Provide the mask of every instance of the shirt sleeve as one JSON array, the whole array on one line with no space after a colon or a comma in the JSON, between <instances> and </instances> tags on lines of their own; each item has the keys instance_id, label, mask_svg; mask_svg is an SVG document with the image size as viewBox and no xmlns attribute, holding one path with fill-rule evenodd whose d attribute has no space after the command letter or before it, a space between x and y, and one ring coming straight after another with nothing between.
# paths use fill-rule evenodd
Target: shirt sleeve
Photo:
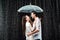
<instances>
[{"instance_id":1,"label":"shirt sleeve","mask_svg":"<svg viewBox=\"0 0 60 40\"><path fill-rule=\"evenodd\" d=\"M36 29L39 30L40 30L41 24L41 23L40 19L38 19L34 22L36 22Z\"/></svg>"}]
</instances>

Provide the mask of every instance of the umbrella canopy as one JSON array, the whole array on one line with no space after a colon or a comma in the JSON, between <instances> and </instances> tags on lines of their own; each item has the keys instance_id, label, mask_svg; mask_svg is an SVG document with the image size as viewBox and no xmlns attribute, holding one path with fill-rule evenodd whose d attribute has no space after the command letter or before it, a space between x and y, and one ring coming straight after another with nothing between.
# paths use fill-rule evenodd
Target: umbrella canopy
<instances>
[{"instance_id":1,"label":"umbrella canopy","mask_svg":"<svg viewBox=\"0 0 60 40\"><path fill-rule=\"evenodd\" d=\"M32 13L30 12L34 11L38 13L44 12L43 11L43 9L38 6L34 5L28 5L24 6L18 9L18 12L28 13Z\"/></svg>"}]
</instances>

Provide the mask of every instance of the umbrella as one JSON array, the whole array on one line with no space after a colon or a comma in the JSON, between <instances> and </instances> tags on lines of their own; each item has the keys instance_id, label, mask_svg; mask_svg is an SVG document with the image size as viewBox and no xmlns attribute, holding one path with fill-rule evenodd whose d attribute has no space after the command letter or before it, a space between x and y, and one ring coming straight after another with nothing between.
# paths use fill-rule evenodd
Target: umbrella
<instances>
[{"instance_id":1,"label":"umbrella","mask_svg":"<svg viewBox=\"0 0 60 40\"><path fill-rule=\"evenodd\" d=\"M34 11L38 13L44 12L43 11L43 9L38 6L34 5L27 5L25 6L24 6L18 9L17 11L19 12L28 13L32 13L30 12Z\"/></svg>"}]
</instances>

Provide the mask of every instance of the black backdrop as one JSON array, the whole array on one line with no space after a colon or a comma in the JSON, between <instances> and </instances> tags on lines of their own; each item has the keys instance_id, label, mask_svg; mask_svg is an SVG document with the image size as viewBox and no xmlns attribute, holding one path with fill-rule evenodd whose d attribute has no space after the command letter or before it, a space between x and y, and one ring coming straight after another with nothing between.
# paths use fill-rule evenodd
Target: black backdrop
<instances>
[{"instance_id":1,"label":"black backdrop","mask_svg":"<svg viewBox=\"0 0 60 40\"><path fill-rule=\"evenodd\" d=\"M21 25L20 22L21 22L20 18L21 18L23 14L18 15L18 14L17 10L21 7L25 5L28 5L30 2L30 0L29 1L27 0L0 0L0 19L1 17L0 21L1 19L0 24L0 29L1 27L0 32L0 40L25 40L23 38ZM60 20L59 22L60 18L59 20L60 14L59 15L60 11L59 13L60 9L60 7L59 9L60 5L60 0L36 0L36 3L35 0L31 0L31 2L34 6L35 5L39 6L44 10L43 15L42 28L43 40L60 40Z\"/></svg>"}]
</instances>

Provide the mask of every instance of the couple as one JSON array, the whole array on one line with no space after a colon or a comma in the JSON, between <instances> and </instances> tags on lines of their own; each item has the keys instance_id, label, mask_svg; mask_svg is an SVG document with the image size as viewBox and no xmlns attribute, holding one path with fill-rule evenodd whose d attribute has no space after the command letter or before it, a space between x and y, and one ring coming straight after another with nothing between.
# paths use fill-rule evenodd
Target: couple
<instances>
[{"instance_id":1,"label":"couple","mask_svg":"<svg viewBox=\"0 0 60 40\"><path fill-rule=\"evenodd\" d=\"M31 15L31 16L34 20L33 23L28 15L23 16L22 21L22 25L24 29L23 28L26 38L26 40L42 40L41 31L41 19L40 18L36 16L36 12L32 12Z\"/></svg>"}]
</instances>

